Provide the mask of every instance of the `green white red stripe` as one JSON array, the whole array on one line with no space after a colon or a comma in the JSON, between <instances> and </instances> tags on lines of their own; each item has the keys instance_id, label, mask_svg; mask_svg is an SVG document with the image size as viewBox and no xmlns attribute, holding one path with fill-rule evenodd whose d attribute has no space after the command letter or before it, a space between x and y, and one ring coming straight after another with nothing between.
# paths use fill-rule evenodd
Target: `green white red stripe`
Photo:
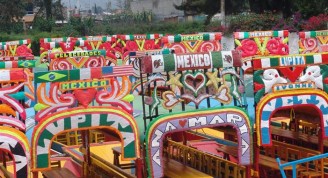
<instances>
[{"instance_id":1,"label":"green white red stripe","mask_svg":"<svg viewBox=\"0 0 328 178\"><path fill-rule=\"evenodd\" d=\"M85 36L87 37L81 37L76 39L79 40L83 40L92 41L96 41L109 42L107 41L111 42L116 40L115 37L107 36Z\"/></svg>"},{"instance_id":2,"label":"green white red stripe","mask_svg":"<svg viewBox=\"0 0 328 178\"><path fill-rule=\"evenodd\" d=\"M280 67L287 67L300 66L311 65L324 64L328 64L328 53L317 53L315 54L302 54L298 55L278 56L270 57L254 58L253 61L253 68L256 69L262 69Z\"/></svg>"},{"instance_id":3,"label":"green white red stripe","mask_svg":"<svg viewBox=\"0 0 328 178\"><path fill-rule=\"evenodd\" d=\"M242 67L241 56L237 51L219 51L221 52L197 53L172 54L144 56L141 61L141 68L143 73L153 73L174 71L178 71L204 69L218 68L235 67Z\"/></svg>"},{"instance_id":4,"label":"green white red stripe","mask_svg":"<svg viewBox=\"0 0 328 178\"><path fill-rule=\"evenodd\" d=\"M69 70L53 71L42 72L38 72L34 74L35 83L54 82L59 82L76 80L91 79L96 79L112 77L126 76L133 75L133 66L131 65L125 65L121 66L110 66L102 67L86 68Z\"/></svg>"},{"instance_id":5,"label":"green white red stripe","mask_svg":"<svg viewBox=\"0 0 328 178\"><path fill-rule=\"evenodd\" d=\"M36 61L34 60L24 60L26 61L21 60L19 61L1 61L0 64L0 69L18 68L31 68L35 67Z\"/></svg>"},{"instance_id":6,"label":"green white red stripe","mask_svg":"<svg viewBox=\"0 0 328 178\"><path fill-rule=\"evenodd\" d=\"M0 82L17 81L25 81L26 79L26 74L25 76L24 71L23 69L19 69L13 70L3 69L5 70L0 70Z\"/></svg>"},{"instance_id":7,"label":"green white red stripe","mask_svg":"<svg viewBox=\"0 0 328 178\"><path fill-rule=\"evenodd\" d=\"M234 38L237 39L243 39L259 37L288 37L289 35L289 34L288 30L284 30L280 31L261 31L245 32L234 32Z\"/></svg>"},{"instance_id":8,"label":"green white red stripe","mask_svg":"<svg viewBox=\"0 0 328 178\"><path fill-rule=\"evenodd\" d=\"M10 61L25 60L29 60L34 59L34 56L3 56L5 57L0 57L0 61Z\"/></svg>"},{"instance_id":9,"label":"green white red stripe","mask_svg":"<svg viewBox=\"0 0 328 178\"><path fill-rule=\"evenodd\" d=\"M149 55L156 55L165 54L169 54L171 53L170 49L166 48L164 49L157 49L153 50L139 51L133 51L129 52L129 56L134 58L143 57Z\"/></svg>"},{"instance_id":10,"label":"green white red stripe","mask_svg":"<svg viewBox=\"0 0 328 178\"><path fill-rule=\"evenodd\" d=\"M6 42L2 42L0 43L0 47L2 50L4 46L9 45L25 45L23 44L27 45L31 43L31 40L29 39L23 39L25 40L10 41Z\"/></svg>"},{"instance_id":11,"label":"green white red stripe","mask_svg":"<svg viewBox=\"0 0 328 178\"><path fill-rule=\"evenodd\" d=\"M302 38L313 38L317 36L328 36L328 30L324 30L322 31L311 31L299 32L299 37Z\"/></svg>"},{"instance_id":12,"label":"green white red stripe","mask_svg":"<svg viewBox=\"0 0 328 178\"><path fill-rule=\"evenodd\" d=\"M119 38L123 40L135 40L144 39L149 40L162 38L161 37L164 35L160 34L131 34L129 35L118 35Z\"/></svg>"},{"instance_id":13,"label":"green white red stripe","mask_svg":"<svg viewBox=\"0 0 328 178\"><path fill-rule=\"evenodd\" d=\"M222 36L222 34L220 33L206 33L202 34L197 34L179 35L181 34L175 35L169 35L162 38L162 42L165 43L175 43L183 41L197 41L201 40L206 41L221 40Z\"/></svg>"},{"instance_id":14,"label":"green white red stripe","mask_svg":"<svg viewBox=\"0 0 328 178\"><path fill-rule=\"evenodd\" d=\"M60 38L44 38L40 39L40 43L44 43L55 42L62 42L65 41L63 42L70 40L74 39L72 38L74 37L62 37Z\"/></svg>"}]
</instances>

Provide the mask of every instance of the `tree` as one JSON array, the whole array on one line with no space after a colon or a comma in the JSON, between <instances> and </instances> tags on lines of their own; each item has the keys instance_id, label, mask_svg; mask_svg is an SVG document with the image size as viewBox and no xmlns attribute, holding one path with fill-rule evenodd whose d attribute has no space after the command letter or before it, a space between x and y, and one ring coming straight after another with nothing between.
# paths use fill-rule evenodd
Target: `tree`
<instances>
[{"instance_id":1,"label":"tree","mask_svg":"<svg viewBox=\"0 0 328 178\"><path fill-rule=\"evenodd\" d=\"M221 18L221 25L225 25L225 0L220 0L220 4L221 8L220 6Z\"/></svg>"},{"instance_id":2,"label":"tree","mask_svg":"<svg viewBox=\"0 0 328 178\"><path fill-rule=\"evenodd\" d=\"M25 9L26 5L27 2L23 0L9 0L11 1L5 0L0 0L0 25L6 32L10 33L13 26L15 22L20 22L22 18L25 14L26 13Z\"/></svg>"},{"instance_id":3,"label":"tree","mask_svg":"<svg viewBox=\"0 0 328 178\"><path fill-rule=\"evenodd\" d=\"M303 17L308 18L324 13L328 13L328 0L314 0L316 1L308 0L295 0L293 1L294 9L295 11L299 11L302 15Z\"/></svg>"},{"instance_id":4,"label":"tree","mask_svg":"<svg viewBox=\"0 0 328 178\"><path fill-rule=\"evenodd\" d=\"M52 0L43 0L44 5L46 13L46 19L49 20L52 18Z\"/></svg>"},{"instance_id":5,"label":"tree","mask_svg":"<svg viewBox=\"0 0 328 178\"><path fill-rule=\"evenodd\" d=\"M205 21L205 25L208 25L215 14L219 12L219 4L217 0L188 0L183 2L181 3L183 4L179 5L174 4L174 7L179 10L183 10L185 13L185 15L196 15L201 14L203 13L207 15L207 17Z\"/></svg>"},{"instance_id":6,"label":"tree","mask_svg":"<svg viewBox=\"0 0 328 178\"><path fill-rule=\"evenodd\" d=\"M221 0L223 1L213 0L188 0L183 2L179 5L174 4L174 7L179 10L183 10L184 11L186 15L194 15L203 14L207 15L207 17L205 21L205 25L208 25L215 14L221 12L221 11L225 14L230 14L244 11L246 6L245 4L246 0L231 0L227 1ZM224 3L224 8L220 9L222 3L223 5Z\"/></svg>"},{"instance_id":7,"label":"tree","mask_svg":"<svg viewBox=\"0 0 328 178\"><path fill-rule=\"evenodd\" d=\"M62 2L61 4L61 0L57 0L57 1L53 3L52 8L52 13L55 20L63 20L65 19L63 11L63 7L64 9Z\"/></svg>"}]
</instances>

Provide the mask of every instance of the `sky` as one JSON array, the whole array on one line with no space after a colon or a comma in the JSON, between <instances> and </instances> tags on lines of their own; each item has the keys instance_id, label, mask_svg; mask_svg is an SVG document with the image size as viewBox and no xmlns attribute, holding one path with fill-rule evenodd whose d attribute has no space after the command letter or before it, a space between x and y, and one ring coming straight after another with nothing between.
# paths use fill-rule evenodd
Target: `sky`
<instances>
[{"instance_id":1,"label":"sky","mask_svg":"<svg viewBox=\"0 0 328 178\"><path fill-rule=\"evenodd\" d=\"M80 0L80 4L81 10L87 10L92 8L96 4L97 6L101 6L105 11L107 9L106 4L109 2L111 2L112 6L112 8L115 8L117 3L117 0ZM75 8L73 7L77 6L77 0L62 0L62 2L66 7Z\"/></svg>"}]
</instances>

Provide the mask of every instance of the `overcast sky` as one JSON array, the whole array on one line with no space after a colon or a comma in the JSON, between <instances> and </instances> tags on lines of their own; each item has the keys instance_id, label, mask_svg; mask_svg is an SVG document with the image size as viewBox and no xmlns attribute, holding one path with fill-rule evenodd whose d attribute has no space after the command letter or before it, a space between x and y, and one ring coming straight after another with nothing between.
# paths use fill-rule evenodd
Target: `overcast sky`
<instances>
[{"instance_id":1,"label":"overcast sky","mask_svg":"<svg viewBox=\"0 0 328 178\"><path fill-rule=\"evenodd\" d=\"M111 2L112 6L112 8L115 8L117 3L117 0L80 0L80 4L81 10L86 10L90 9L96 4L97 6L101 6L105 11L107 9L106 4L109 2ZM73 7L77 6L77 0L62 0L62 2L66 7L75 8Z\"/></svg>"}]
</instances>

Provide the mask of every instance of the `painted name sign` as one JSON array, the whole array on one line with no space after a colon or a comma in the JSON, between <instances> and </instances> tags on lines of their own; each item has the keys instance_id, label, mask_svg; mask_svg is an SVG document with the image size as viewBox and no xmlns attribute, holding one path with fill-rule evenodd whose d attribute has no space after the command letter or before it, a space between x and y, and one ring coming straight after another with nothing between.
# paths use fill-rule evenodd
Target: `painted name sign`
<instances>
[{"instance_id":1,"label":"painted name sign","mask_svg":"<svg viewBox=\"0 0 328 178\"><path fill-rule=\"evenodd\" d=\"M297 65L301 65L305 64L305 61L304 56L288 56L284 57L281 57L280 60L280 66L286 66Z\"/></svg>"},{"instance_id":2,"label":"painted name sign","mask_svg":"<svg viewBox=\"0 0 328 178\"><path fill-rule=\"evenodd\" d=\"M64 82L60 83L60 90L62 91L78 89L96 88L101 87L105 87L110 85L110 80L106 79L108 80L94 80L80 81L68 82Z\"/></svg>"},{"instance_id":3,"label":"painted name sign","mask_svg":"<svg viewBox=\"0 0 328 178\"><path fill-rule=\"evenodd\" d=\"M74 57L91 56L98 56L105 55L105 51L103 50L94 50L90 51L76 51L64 53L59 53L51 54L50 57L53 58L63 58Z\"/></svg>"},{"instance_id":4,"label":"painted name sign","mask_svg":"<svg viewBox=\"0 0 328 178\"><path fill-rule=\"evenodd\" d=\"M200 35L195 35L181 36L181 41L198 41L203 40L203 35L202 34Z\"/></svg>"},{"instance_id":5,"label":"painted name sign","mask_svg":"<svg viewBox=\"0 0 328 178\"><path fill-rule=\"evenodd\" d=\"M260 31L258 32L249 32L249 37L255 37L268 36L272 36L272 31Z\"/></svg>"},{"instance_id":6,"label":"painted name sign","mask_svg":"<svg viewBox=\"0 0 328 178\"><path fill-rule=\"evenodd\" d=\"M274 93L276 91L294 90L297 89L304 89L315 88L314 83L312 82L308 83L295 83L283 84L275 85L273 88Z\"/></svg>"},{"instance_id":7,"label":"painted name sign","mask_svg":"<svg viewBox=\"0 0 328 178\"><path fill-rule=\"evenodd\" d=\"M146 39L147 37L147 36L142 34L138 35L137 34L133 35L133 38L138 40L139 39Z\"/></svg>"},{"instance_id":8,"label":"painted name sign","mask_svg":"<svg viewBox=\"0 0 328 178\"><path fill-rule=\"evenodd\" d=\"M328 31L317 31L316 34L316 36L328 36Z\"/></svg>"},{"instance_id":9,"label":"painted name sign","mask_svg":"<svg viewBox=\"0 0 328 178\"><path fill-rule=\"evenodd\" d=\"M204 54L186 54L176 55L175 65L177 69L177 70L181 70L198 69L211 68L212 66L212 59L210 54L206 53Z\"/></svg>"}]
</instances>

